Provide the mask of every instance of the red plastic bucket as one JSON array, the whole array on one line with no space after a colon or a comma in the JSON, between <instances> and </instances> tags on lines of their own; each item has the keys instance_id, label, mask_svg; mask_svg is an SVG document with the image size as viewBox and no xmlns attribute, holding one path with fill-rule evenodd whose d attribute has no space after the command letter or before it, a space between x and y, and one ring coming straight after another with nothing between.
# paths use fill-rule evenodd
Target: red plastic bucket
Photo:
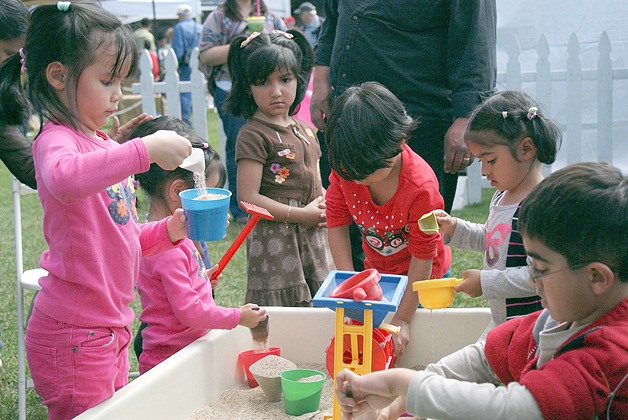
<instances>
[{"instance_id":1,"label":"red plastic bucket","mask_svg":"<svg viewBox=\"0 0 628 420\"><path fill-rule=\"evenodd\" d=\"M252 364L265 357L269 355L275 355L280 356L281 349L278 347L271 347L264 351L252 350L243 351L239 355L239 360L243 367L245 372L248 383L251 388L257 387L258 383L252 374L249 369Z\"/></svg>"},{"instance_id":2,"label":"red plastic bucket","mask_svg":"<svg viewBox=\"0 0 628 420\"><path fill-rule=\"evenodd\" d=\"M393 365L395 360L391 333L383 329L373 328L372 356L372 362L371 371L377 371L387 369ZM334 365L334 354L335 336L331 341L326 350L326 366L330 376L335 378ZM351 339L349 335L345 333L344 338L344 346L343 363L348 364L352 363L351 346ZM363 337L358 335L358 360L361 365L363 362Z\"/></svg>"}]
</instances>

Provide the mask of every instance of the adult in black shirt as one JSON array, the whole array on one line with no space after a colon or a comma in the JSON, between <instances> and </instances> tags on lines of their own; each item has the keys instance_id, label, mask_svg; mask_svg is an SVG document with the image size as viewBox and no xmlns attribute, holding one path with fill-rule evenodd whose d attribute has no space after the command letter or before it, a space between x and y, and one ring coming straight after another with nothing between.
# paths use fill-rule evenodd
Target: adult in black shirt
<instances>
[{"instance_id":1,"label":"adult in black shirt","mask_svg":"<svg viewBox=\"0 0 628 420\"><path fill-rule=\"evenodd\" d=\"M463 170L474 160L463 139L470 111L494 91L496 78L496 0L417 0L399 1L379 0L326 0L324 8L325 20L316 46L311 117L318 129L322 152L321 165L323 184L327 188L330 170L324 141L325 117L329 113L333 100L351 86L368 81L376 81L384 85L403 102L409 114L420 121L419 128L407 144L427 161L437 176L447 212L451 211L457 184L458 172ZM360 232L352 225L351 234L354 270L363 270ZM402 333L395 337L395 352L402 352L408 339L403 323L411 321L402 316L391 323L402 326Z\"/></svg>"}]
</instances>

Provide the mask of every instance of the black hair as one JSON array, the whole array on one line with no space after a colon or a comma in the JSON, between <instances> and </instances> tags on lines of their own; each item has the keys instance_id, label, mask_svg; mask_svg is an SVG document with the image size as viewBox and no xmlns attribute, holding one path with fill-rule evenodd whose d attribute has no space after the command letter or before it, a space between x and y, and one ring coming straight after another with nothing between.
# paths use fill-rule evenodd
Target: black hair
<instances>
[{"instance_id":1,"label":"black hair","mask_svg":"<svg viewBox=\"0 0 628 420\"><path fill-rule=\"evenodd\" d=\"M162 116L152 120L146 121L137 126L130 135L130 138L143 137L154 133L160 130L171 130L188 139L194 148L202 148L205 156L205 176L208 178L218 172L219 176L217 188L224 186L226 179L226 170L220 159L219 154L200 137L195 132L189 125L179 118L166 116ZM135 178L150 197L154 197L163 198L163 188L165 183L173 179L183 179L189 189L195 188L194 175L191 171L179 167L172 171L165 170L155 163L151 163L149 171L134 175Z\"/></svg>"},{"instance_id":2,"label":"black hair","mask_svg":"<svg viewBox=\"0 0 628 420\"><path fill-rule=\"evenodd\" d=\"M146 28L150 26L150 20L147 18L142 18L140 22L141 27L142 27Z\"/></svg>"},{"instance_id":3,"label":"black hair","mask_svg":"<svg viewBox=\"0 0 628 420\"><path fill-rule=\"evenodd\" d=\"M76 116L77 90L79 78L85 68L91 63L102 48L115 47L116 59L111 69L111 78L118 76L125 65L130 62L130 69L124 77L135 73L138 51L132 32L121 23L119 19L96 3L89 1L71 3L66 11L61 11L57 5L44 5L36 7L31 14L30 21L23 50L25 55L24 64L28 78L28 90L30 101L42 120L47 119L55 120L78 129L79 123ZM28 102L20 85L20 56L16 54L7 58L0 69L0 102L2 106L0 113L0 121L8 121L19 126L28 114ZM70 107L65 106L47 80L46 71L49 63L60 62L67 68L67 88L65 93Z\"/></svg>"},{"instance_id":4,"label":"black hair","mask_svg":"<svg viewBox=\"0 0 628 420\"><path fill-rule=\"evenodd\" d=\"M276 69L287 70L295 76L297 81L297 89L295 99L289 110L290 116L296 113L301 102L305 96L313 63L313 52L307 39L299 30L290 30L286 32L276 31L268 34L262 33L246 42L247 36L239 36L233 39L229 49L228 60L228 66L232 79L232 87L224 105L224 109L237 116L242 116L247 119L254 115L257 110L257 106L251 94L251 86L266 80Z\"/></svg>"},{"instance_id":5,"label":"black hair","mask_svg":"<svg viewBox=\"0 0 628 420\"><path fill-rule=\"evenodd\" d=\"M552 173L537 186L522 203L518 221L518 228L522 234L540 242L552 250L564 256L570 266L594 262L602 262L611 268L623 282L628 282L628 202L628 179L619 169L608 163L583 162L571 165Z\"/></svg>"},{"instance_id":6,"label":"black hair","mask_svg":"<svg viewBox=\"0 0 628 420\"><path fill-rule=\"evenodd\" d=\"M494 94L481 104L472 112L465 135L466 139L480 145L489 146L497 144L508 146L513 157L517 159L517 147L520 141L526 137L530 137L537 150L536 158L542 163L549 164L554 162L561 143L562 135L561 131L555 122L544 116L536 102L527 93L520 91L502 91ZM492 131L498 136L491 136L489 141L487 136L477 135L482 131ZM529 113L532 108L536 108L535 113Z\"/></svg>"},{"instance_id":7,"label":"black hair","mask_svg":"<svg viewBox=\"0 0 628 420\"><path fill-rule=\"evenodd\" d=\"M225 0L220 6L223 8L227 17L235 21L242 19L242 17L238 11L237 4L237 0ZM259 0L260 12L261 15L266 15L268 10L266 4L265 6L264 0ZM256 11L256 1L251 0L251 4L254 6L251 10Z\"/></svg>"},{"instance_id":8,"label":"black hair","mask_svg":"<svg viewBox=\"0 0 628 420\"><path fill-rule=\"evenodd\" d=\"M0 40L10 40L24 36L27 32L29 17L29 12L25 5L20 0L0 0Z\"/></svg>"},{"instance_id":9,"label":"black hair","mask_svg":"<svg viewBox=\"0 0 628 420\"><path fill-rule=\"evenodd\" d=\"M391 166L391 159L401 153L403 143L413 135L418 123L409 116L400 100L384 86L375 82L367 82L348 89L335 100L328 118L325 134L331 168L346 180L362 180L377 170Z\"/></svg>"}]
</instances>

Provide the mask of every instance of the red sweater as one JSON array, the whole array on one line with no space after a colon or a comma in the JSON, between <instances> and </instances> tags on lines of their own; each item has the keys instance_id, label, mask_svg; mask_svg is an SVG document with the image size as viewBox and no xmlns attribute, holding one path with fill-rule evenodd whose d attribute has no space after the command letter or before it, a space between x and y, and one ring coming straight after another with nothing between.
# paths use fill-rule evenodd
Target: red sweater
<instances>
[{"instance_id":1,"label":"red sweater","mask_svg":"<svg viewBox=\"0 0 628 420\"><path fill-rule=\"evenodd\" d=\"M327 226L331 228L347 225L354 220L362 234L366 268L374 268L383 273L407 275L412 255L418 259L426 260L433 259L431 278L441 278L449 268L451 263L451 250L443 244L441 235L427 235L418 228L418 219L424 214L437 209L443 209L443 200L439 192L438 181L429 165L405 144L402 153L402 166L397 191L382 207L373 203L368 187L344 180L333 170L329 178L330 185L326 193L326 204Z\"/></svg>"},{"instance_id":2,"label":"red sweater","mask_svg":"<svg viewBox=\"0 0 628 420\"><path fill-rule=\"evenodd\" d=\"M513 381L524 385L534 396L545 418L550 419L590 419L597 415L605 419L610 393L614 391L615 395L611 405L610 418L628 418L628 379L618 388L619 384L628 372L628 299L624 299L621 303L598 320L571 336L556 353L553 358L537 368L537 359L536 350L538 345L533 332L535 324L542 311L520 318L513 319L497 327L488 334L485 351L488 362L501 381L506 385Z\"/></svg>"}]
</instances>

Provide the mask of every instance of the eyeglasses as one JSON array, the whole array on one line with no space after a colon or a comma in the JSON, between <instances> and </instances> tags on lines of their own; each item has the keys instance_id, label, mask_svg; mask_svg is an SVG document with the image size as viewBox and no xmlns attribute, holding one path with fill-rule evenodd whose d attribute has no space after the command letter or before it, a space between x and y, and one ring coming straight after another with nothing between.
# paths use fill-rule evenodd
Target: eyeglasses
<instances>
[{"instance_id":1,"label":"eyeglasses","mask_svg":"<svg viewBox=\"0 0 628 420\"><path fill-rule=\"evenodd\" d=\"M548 272L544 272L544 270L539 270L533 267L531 258L527 257L526 261L527 267L528 272L531 280L535 281L538 279L545 277L562 272L566 271L570 271L582 268L583 267L590 263L590 262L581 263L561 269L554 271Z\"/></svg>"}]
</instances>

